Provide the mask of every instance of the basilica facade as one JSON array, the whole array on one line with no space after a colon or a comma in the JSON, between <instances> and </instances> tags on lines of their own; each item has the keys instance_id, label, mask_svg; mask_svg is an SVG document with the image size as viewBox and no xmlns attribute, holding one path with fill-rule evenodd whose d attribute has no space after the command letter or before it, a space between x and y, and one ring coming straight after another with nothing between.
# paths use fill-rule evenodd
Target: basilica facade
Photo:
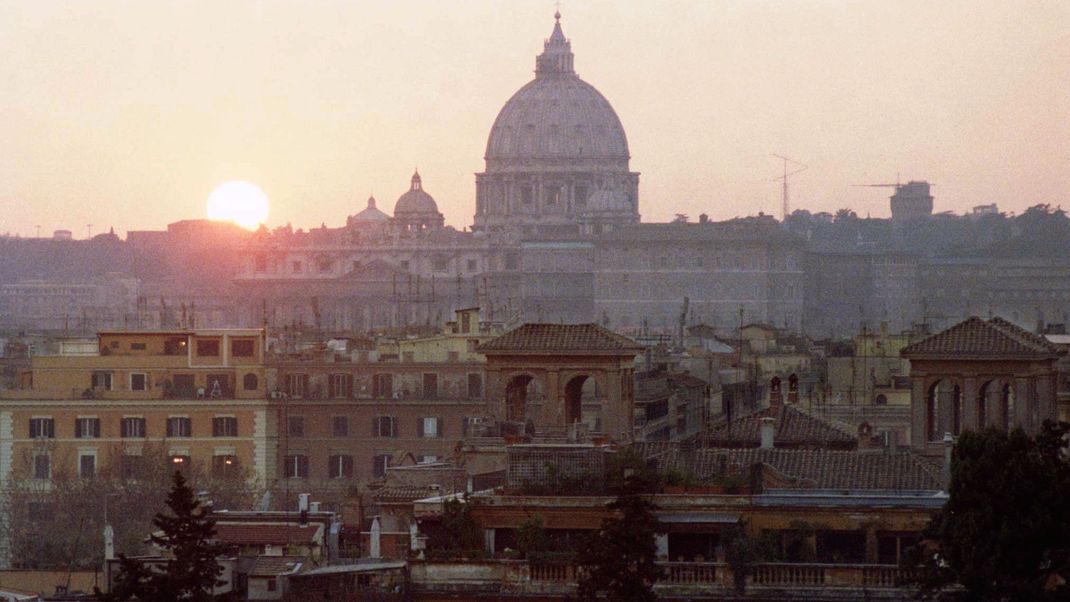
<instances>
[{"instance_id":1,"label":"basilica facade","mask_svg":"<svg viewBox=\"0 0 1070 602\"><path fill-rule=\"evenodd\" d=\"M430 190L416 173L388 215L372 200L341 227L297 231L260 231L245 248L234 284L241 293L240 323L272 326L301 325L336 331L365 330L439 324L461 307L481 306L487 320L505 322L597 322L628 334L675 332L686 297L691 320L730 327L741 319L797 329L802 316L801 243L767 218L685 224L640 223L639 174L631 170L628 140L621 121L605 96L575 73L571 41L564 36L559 13L552 30L536 60L535 78L515 93L502 107L488 134L484 170L475 177L475 216L470 228L446 226Z\"/></svg>"}]
</instances>

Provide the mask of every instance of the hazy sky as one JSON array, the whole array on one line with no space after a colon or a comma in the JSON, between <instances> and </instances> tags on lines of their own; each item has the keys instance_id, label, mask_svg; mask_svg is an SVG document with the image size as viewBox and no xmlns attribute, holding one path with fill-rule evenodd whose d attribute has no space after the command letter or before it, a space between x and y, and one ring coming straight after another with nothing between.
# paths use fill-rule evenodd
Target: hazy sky
<instances>
[{"instance_id":1,"label":"hazy sky","mask_svg":"<svg viewBox=\"0 0 1070 602\"><path fill-rule=\"evenodd\" d=\"M450 225L470 225L474 208L474 172L481 171L487 134L500 106L533 75L534 58L553 26L551 1L485 0L308 1L0 0L0 231L26 235L67 227L80 237L107 229L161 229L171 221L204 217L208 193L227 179L247 179L261 186L272 200L269 225L336 226L361 208L372 191L388 213L418 164L426 190L435 196ZM611 100L628 133L633 169L640 172L640 211L646 221L665 221L678 212L721 219L763 211L779 215L778 152L810 165L792 181L793 207L832 211L848 205L863 215L887 216L887 189L855 188L852 184L926 178L935 184L936 210L957 210L994 202L1007 212L1043 202L1070 206L1070 1L800 0L758 1L566 0L561 6L563 30L572 41L576 71Z\"/></svg>"}]
</instances>

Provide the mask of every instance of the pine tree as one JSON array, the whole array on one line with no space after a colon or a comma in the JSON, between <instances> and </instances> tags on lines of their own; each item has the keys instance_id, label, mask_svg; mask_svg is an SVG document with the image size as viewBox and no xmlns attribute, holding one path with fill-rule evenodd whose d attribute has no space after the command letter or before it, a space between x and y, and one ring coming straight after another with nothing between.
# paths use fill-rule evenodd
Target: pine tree
<instances>
[{"instance_id":1,"label":"pine tree","mask_svg":"<svg viewBox=\"0 0 1070 602\"><path fill-rule=\"evenodd\" d=\"M926 529L927 542L915 551L925 567L920 576L921 594L945 600L1017 602L1070 599L1070 542L1070 463L1067 459L1070 424L1047 421L1035 438L1017 428L1009 433L993 429L977 432L969 431L960 436L952 452L950 493L948 502Z\"/></svg>"},{"instance_id":2,"label":"pine tree","mask_svg":"<svg viewBox=\"0 0 1070 602\"><path fill-rule=\"evenodd\" d=\"M657 507L644 493L649 490L646 483L635 477L629 477L617 498L606 506L615 516L604 519L600 529L580 549L577 560L581 573L577 592L581 600L598 600L601 593L605 592L605 599L614 602L636 601L645 602L657 600L652 585L661 577L662 571L656 564L656 546L655 537L662 529L654 513Z\"/></svg>"},{"instance_id":3,"label":"pine tree","mask_svg":"<svg viewBox=\"0 0 1070 602\"><path fill-rule=\"evenodd\" d=\"M132 598L165 602L191 601L196 602L213 600L213 587L222 583L217 577L223 571L217 560L222 547L212 541L215 534L214 522L208 510L197 499L181 473L176 470L166 504L171 513L157 513L152 523L159 531L151 536L152 542L164 551L169 560L164 571L150 570L138 561L122 557L119 572L116 577L116 586L107 600L127 600Z\"/></svg>"},{"instance_id":4,"label":"pine tree","mask_svg":"<svg viewBox=\"0 0 1070 602\"><path fill-rule=\"evenodd\" d=\"M221 582L217 579L223 568L216 561L222 547L211 542L215 534L214 521L187 484L181 472L175 471L172 488L168 496L167 505L172 515L158 513L153 522L162 534L152 534L152 542L170 554L171 558L163 577L168 597L175 600L211 600L213 587Z\"/></svg>"}]
</instances>

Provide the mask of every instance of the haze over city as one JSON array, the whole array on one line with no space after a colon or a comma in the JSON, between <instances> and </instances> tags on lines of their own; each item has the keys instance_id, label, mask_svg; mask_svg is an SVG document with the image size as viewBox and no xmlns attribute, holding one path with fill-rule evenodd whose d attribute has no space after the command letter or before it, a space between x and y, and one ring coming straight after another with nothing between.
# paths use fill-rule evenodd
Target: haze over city
<instances>
[{"instance_id":1,"label":"haze over city","mask_svg":"<svg viewBox=\"0 0 1070 602\"><path fill-rule=\"evenodd\" d=\"M337 226L373 193L388 207L405 189L416 165L449 225L470 226L475 208L474 173L482 170L487 134L498 108L531 77L532 59L549 33L554 5L548 2L403 2L372 4L317 2L64 3L8 1L0 6L0 136L5 142L0 161L0 231L27 236L67 227L83 238L90 223L94 231L160 228L177 220L203 217L209 192L227 180L244 179L261 186L271 200L267 225ZM779 163L769 154L782 153L810 166L791 182L792 207L826 212L849 206L861 215L887 216L889 190L850 185L922 178L934 184L935 211L966 211L976 204L997 203L1002 211L1019 212L1036 203L1060 204L1070 191L1070 88L1070 5L1064 2L578 2L562 3L564 33L573 40L576 72L606 95L622 121L643 192L639 208L644 221L669 221L676 212L720 218L780 212Z\"/></svg>"}]
</instances>

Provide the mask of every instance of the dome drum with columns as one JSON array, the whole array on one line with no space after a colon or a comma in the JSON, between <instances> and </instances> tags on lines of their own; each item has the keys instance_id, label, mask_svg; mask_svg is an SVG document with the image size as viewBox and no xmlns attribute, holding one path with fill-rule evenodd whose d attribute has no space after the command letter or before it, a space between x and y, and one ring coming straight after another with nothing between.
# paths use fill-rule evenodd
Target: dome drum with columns
<instances>
[{"instance_id":1,"label":"dome drum with columns","mask_svg":"<svg viewBox=\"0 0 1070 602\"><path fill-rule=\"evenodd\" d=\"M562 32L559 14L555 14L554 30L536 61L536 78L513 95L496 118L487 143L485 172L477 174L477 201L474 229L491 231L517 229L533 234L595 234L624 225L638 223L638 173L629 171L629 150L623 126L610 104L596 89L579 78L574 71L571 45Z\"/></svg>"},{"instance_id":2,"label":"dome drum with columns","mask_svg":"<svg viewBox=\"0 0 1070 602\"><path fill-rule=\"evenodd\" d=\"M410 190L401 195L395 205L393 217L393 223L399 230L416 232L424 230L441 228L444 224L444 216L438 211L437 204L433 197L422 189L422 180L417 170L411 178Z\"/></svg>"}]
</instances>

